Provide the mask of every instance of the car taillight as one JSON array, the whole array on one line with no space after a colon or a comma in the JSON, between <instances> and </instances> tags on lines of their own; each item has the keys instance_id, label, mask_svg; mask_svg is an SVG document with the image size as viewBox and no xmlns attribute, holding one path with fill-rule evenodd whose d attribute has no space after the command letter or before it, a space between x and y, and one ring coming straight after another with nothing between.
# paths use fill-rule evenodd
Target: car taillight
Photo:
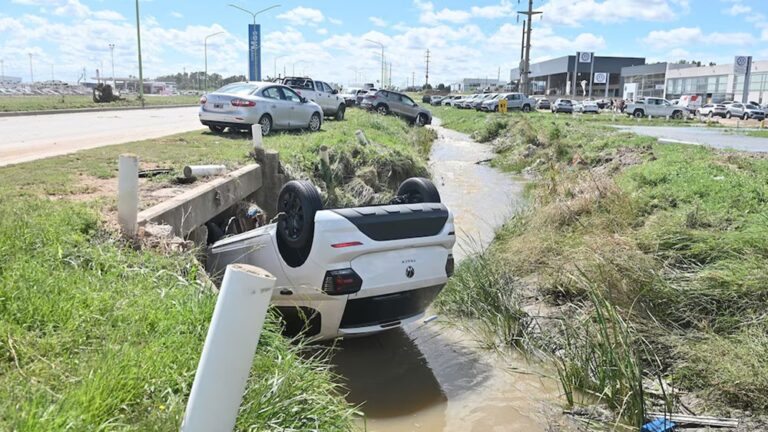
<instances>
[{"instance_id":1,"label":"car taillight","mask_svg":"<svg viewBox=\"0 0 768 432\"><path fill-rule=\"evenodd\" d=\"M449 277L453 276L455 267L453 255L449 253L446 263L445 267L446 275Z\"/></svg>"},{"instance_id":2,"label":"car taillight","mask_svg":"<svg viewBox=\"0 0 768 432\"><path fill-rule=\"evenodd\" d=\"M338 270L331 270L326 272L323 283L322 288L324 292L330 295L339 295L350 294L358 292L361 288L363 281L355 271L351 269L342 269Z\"/></svg>"},{"instance_id":3,"label":"car taillight","mask_svg":"<svg viewBox=\"0 0 768 432\"><path fill-rule=\"evenodd\" d=\"M205 105L203 104L207 103L207 97L204 95L200 98L199 102L201 105Z\"/></svg>"},{"instance_id":4,"label":"car taillight","mask_svg":"<svg viewBox=\"0 0 768 432\"><path fill-rule=\"evenodd\" d=\"M331 247L336 248L343 248L362 245L362 243L358 241L353 241L351 242L347 242L332 244Z\"/></svg>"},{"instance_id":5,"label":"car taillight","mask_svg":"<svg viewBox=\"0 0 768 432\"><path fill-rule=\"evenodd\" d=\"M232 106L241 107L251 107L255 106L255 102L253 101L241 99L232 99L231 102L230 102Z\"/></svg>"}]
</instances>

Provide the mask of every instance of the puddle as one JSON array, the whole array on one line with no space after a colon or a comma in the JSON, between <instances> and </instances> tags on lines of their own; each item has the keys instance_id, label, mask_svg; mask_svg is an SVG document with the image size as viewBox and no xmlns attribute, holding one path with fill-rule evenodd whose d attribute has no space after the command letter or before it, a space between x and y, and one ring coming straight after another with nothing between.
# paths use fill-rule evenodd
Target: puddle
<instances>
[{"instance_id":1,"label":"puddle","mask_svg":"<svg viewBox=\"0 0 768 432\"><path fill-rule=\"evenodd\" d=\"M369 432L448 431L539 431L558 430L564 419L560 413L558 382L551 378L554 373L529 364L522 358L507 355L502 359L493 353L478 349L470 336L456 329L441 325L439 319L428 324L419 324L364 338L341 340L333 359L336 371L345 378L349 402L361 405L366 418L359 425ZM441 128L438 124L434 125L439 137L433 146L430 168L444 203L454 212L458 241L453 253L458 260L489 245L493 238L494 230L519 208L524 183L477 162L489 159L493 156L490 147L473 142L466 135Z\"/></svg>"}]
</instances>

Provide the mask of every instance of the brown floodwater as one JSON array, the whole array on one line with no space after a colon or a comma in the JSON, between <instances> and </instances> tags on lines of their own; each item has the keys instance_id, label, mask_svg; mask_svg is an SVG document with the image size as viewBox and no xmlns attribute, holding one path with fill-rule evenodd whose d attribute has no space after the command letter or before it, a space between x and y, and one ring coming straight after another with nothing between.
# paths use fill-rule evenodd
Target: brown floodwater
<instances>
[{"instance_id":1,"label":"brown floodwater","mask_svg":"<svg viewBox=\"0 0 768 432\"><path fill-rule=\"evenodd\" d=\"M361 405L364 416L359 425L372 432L447 431L546 431L565 422L561 412L562 403L558 383L553 377L553 371L542 365L533 365L514 353L501 356L478 347L473 337L439 318L428 323L422 322L369 337L341 340L333 357L334 368L344 379L349 402ZM458 260L487 247L493 239L494 231L523 205L522 194L524 181L501 173L483 163L477 163L491 158L493 153L490 147L473 141L463 134L442 128L436 120L434 127L438 134L430 159L430 169L443 201L453 211L457 230L457 244L453 253Z\"/></svg>"}]
</instances>

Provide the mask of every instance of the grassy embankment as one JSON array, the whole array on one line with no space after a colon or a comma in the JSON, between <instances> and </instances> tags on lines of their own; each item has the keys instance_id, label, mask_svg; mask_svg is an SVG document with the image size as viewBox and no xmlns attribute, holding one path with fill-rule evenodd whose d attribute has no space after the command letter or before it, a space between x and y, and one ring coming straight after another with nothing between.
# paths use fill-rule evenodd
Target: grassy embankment
<instances>
[{"instance_id":1,"label":"grassy embankment","mask_svg":"<svg viewBox=\"0 0 768 432\"><path fill-rule=\"evenodd\" d=\"M110 103L95 103L90 95L85 96L77 95L51 96L0 96L0 112L31 111L66 109L97 108L133 107L141 106L140 100L133 96L127 97L123 100ZM177 95L175 96L145 96L145 106L178 105L198 104L199 96L189 96Z\"/></svg>"},{"instance_id":2,"label":"grassy embankment","mask_svg":"<svg viewBox=\"0 0 768 432\"><path fill-rule=\"evenodd\" d=\"M591 122L545 114L501 116L451 112L442 114L445 126L475 132L475 137L493 144L500 153L493 164L509 171L527 170L536 176L529 190L530 209L517 215L500 230L490 251L463 265L440 299L442 310L477 320L495 340L554 357L565 393L571 403L578 403L578 394L600 399L632 424L639 425L647 409L683 402L695 412L742 415L734 408L764 415L768 412L768 321L764 306L768 295L768 160L764 156L714 150L700 146L666 145ZM659 379L689 395L659 395L648 391ZM534 300L540 300L539 308L530 308Z\"/></svg>"},{"instance_id":3,"label":"grassy embankment","mask_svg":"<svg viewBox=\"0 0 768 432\"><path fill-rule=\"evenodd\" d=\"M191 162L224 163L232 167L249 162L250 141L242 135L216 136L202 131L153 140L101 148L0 169L0 393L0 429L24 431L90 430L172 430L178 428L216 298L198 276L202 270L191 252L133 251L105 228L103 211L114 207L114 197L82 200L90 192L81 180L89 176L115 180L116 156L126 150L140 155L142 163L178 167ZM351 430L352 407L345 403L324 358L301 356L301 348L279 337L273 318L262 336L238 422L238 430ZM318 147L323 144L330 146L333 178L342 187L341 173L373 182L369 175L355 175L370 165L390 176L426 173L424 158L432 139L431 131L407 127L399 120L350 111L348 122L327 122L319 134L279 134L265 138L265 146L281 150L283 163L296 175L315 176ZM364 150L355 145L354 131L361 127L375 144ZM415 172L394 172L401 159ZM379 180L374 186L388 192L388 182Z\"/></svg>"}]
</instances>

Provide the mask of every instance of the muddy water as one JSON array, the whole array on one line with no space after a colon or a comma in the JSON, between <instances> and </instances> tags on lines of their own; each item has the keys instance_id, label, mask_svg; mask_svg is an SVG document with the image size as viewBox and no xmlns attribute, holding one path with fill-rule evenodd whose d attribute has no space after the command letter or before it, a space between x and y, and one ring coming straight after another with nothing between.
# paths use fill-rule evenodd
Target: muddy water
<instances>
[{"instance_id":1,"label":"muddy water","mask_svg":"<svg viewBox=\"0 0 768 432\"><path fill-rule=\"evenodd\" d=\"M441 431L544 431L561 422L558 403L559 389L555 381L544 376L552 373L513 357L500 358L489 352L478 349L470 336L447 326L438 319L429 323L419 323L408 328L392 330L372 337L342 340L334 359L336 369L345 379L349 394L347 398L352 403L361 404L365 417L360 423L366 430L374 432ZM492 158L491 148L472 141L465 135L434 125L439 137L433 147L430 168L443 200L454 212L458 241L453 254L459 259L488 246L493 237L494 230L520 206L523 183L478 162Z\"/></svg>"}]
</instances>

